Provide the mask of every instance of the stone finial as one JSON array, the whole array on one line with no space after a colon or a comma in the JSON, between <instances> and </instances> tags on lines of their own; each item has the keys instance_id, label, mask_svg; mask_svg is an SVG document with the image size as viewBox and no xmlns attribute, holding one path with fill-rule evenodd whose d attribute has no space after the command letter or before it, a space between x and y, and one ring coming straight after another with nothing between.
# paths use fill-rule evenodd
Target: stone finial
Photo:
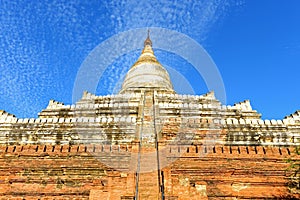
<instances>
[{"instance_id":1,"label":"stone finial","mask_svg":"<svg viewBox=\"0 0 300 200\"><path fill-rule=\"evenodd\" d=\"M234 104L233 108L244 111L252 111L252 107L249 100L245 100L245 101Z\"/></svg>"},{"instance_id":2,"label":"stone finial","mask_svg":"<svg viewBox=\"0 0 300 200\"><path fill-rule=\"evenodd\" d=\"M204 96L211 99L215 99L215 96L214 91L211 91L206 94Z\"/></svg>"},{"instance_id":3,"label":"stone finial","mask_svg":"<svg viewBox=\"0 0 300 200\"><path fill-rule=\"evenodd\" d=\"M60 108L64 105L62 102L59 102L54 100L50 100L48 104L47 109Z\"/></svg>"},{"instance_id":4,"label":"stone finial","mask_svg":"<svg viewBox=\"0 0 300 200\"><path fill-rule=\"evenodd\" d=\"M287 122L287 121L290 122L291 122L291 121L295 123L296 121L296 123L300 123L300 110L297 110L297 111L292 114L291 114L287 116L285 116L284 121Z\"/></svg>"}]
</instances>

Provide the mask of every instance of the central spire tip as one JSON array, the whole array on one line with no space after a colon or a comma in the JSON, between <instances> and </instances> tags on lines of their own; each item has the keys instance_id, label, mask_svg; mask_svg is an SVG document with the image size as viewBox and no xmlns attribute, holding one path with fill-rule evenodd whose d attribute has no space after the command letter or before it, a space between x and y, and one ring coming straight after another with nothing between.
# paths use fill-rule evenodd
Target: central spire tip
<instances>
[{"instance_id":1,"label":"central spire tip","mask_svg":"<svg viewBox=\"0 0 300 200\"><path fill-rule=\"evenodd\" d=\"M147 46L148 45L152 47L152 42L150 38L150 31L148 28L148 32L147 37L144 43L144 46Z\"/></svg>"}]
</instances>

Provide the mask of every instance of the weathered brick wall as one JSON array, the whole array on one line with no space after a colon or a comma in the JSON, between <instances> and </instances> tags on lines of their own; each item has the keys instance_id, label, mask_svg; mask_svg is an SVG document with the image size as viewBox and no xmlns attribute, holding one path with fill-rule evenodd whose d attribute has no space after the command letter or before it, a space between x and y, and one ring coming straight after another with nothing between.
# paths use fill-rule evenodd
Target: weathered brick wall
<instances>
[{"instance_id":1,"label":"weathered brick wall","mask_svg":"<svg viewBox=\"0 0 300 200\"><path fill-rule=\"evenodd\" d=\"M0 151L0 199L74 199L89 199L90 194L99 194L100 190L104 195L109 193L110 199L119 199L123 196L129 195L133 195L134 189L134 174L130 173L116 171L116 170L104 165L93 153L97 153L97 156L101 157L116 158L116 155L110 155L106 147L92 146L49 146L25 145L23 146L1 146Z\"/></svg>"},{"instance_id":2,"label":"weathered brick wall","mask_svg":"<svg viewBox=\"0 0 300 200\"><path fill-rule=\"evenodd\" d=\"M82 145L76 146L46 145L0 146L0 199L128 199L132 199L135 193L136 186L134 168L129 167L135 164L136 157L131 155L136 152L136 143L131 146L86 146ZM224 146L218 146L211 148L200 146L165 146L161 144L159 153L164 179L164 190L166 199L231 199L235 198L244 199L277 199L288 195L287 182L288 173L286 159L292 156L294 160L300 157L293 154L294 150L289 148L268 147ZM154 173L143 173L143 180L153 180ZM146 184L140 184L139 190L147 190L147 181ZM149 195L155 196L158 190L149 190ZM156 183L151 187L159 187ZM168 165L163 165L169 161Z\"/></svg>"},{"instance_id":3,"label":"weathered brick wall","mask_svg":"<svg viewBox=\"0 0 300 200\"><path fill-rule=\"evenodd\" d=\"M292 156L295 160L300 158L294 154L294 150L289 148L267 147L255 147L235 146L231 147L227 146L220 146L212 148L207 154L202 154L203 147L194 148L189 147L189 153L181 153L179 157L177 152L172 153L166 158L175 160L171 165L163 169L165 180L165 195L180 199L205 199L205 197L209 199L232 199L236 198L241 199L285 199L290 195L287 187L289 171L286 170L289 164L286 162L287 158Z\"/></svg>"}]
</instances>

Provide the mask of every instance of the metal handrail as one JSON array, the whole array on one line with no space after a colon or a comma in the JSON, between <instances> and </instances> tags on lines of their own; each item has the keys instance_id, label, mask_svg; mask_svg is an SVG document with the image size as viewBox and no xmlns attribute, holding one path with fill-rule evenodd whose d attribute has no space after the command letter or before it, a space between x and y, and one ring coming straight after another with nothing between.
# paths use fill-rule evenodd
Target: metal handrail
<instances>
[{"instance_id":1,"label":"metal handrail","mask_svg":"<svg viewBox=\"0 0 300 200\"><path fill-rule=\"evenodd\" d=\"M139 141L138 156L138 160L136 173L135 177L136 175L136 188L135 195L134 199L137 200L139 199L139 182L140 166L141 154L142 136L144 120L144 114L145 98L145 92L144 90L143 99L143 103L142 114L140 130Z\"/></svg>"},{"instance_id":2,"label":"metal handrail","mask_svg":"<svg viewBox=\"0 0 300 200\"><path fill-rule=\"evenodd\" d=\"M155 143L157 159L157 167L158 179L158 183L159 191L161 194L161 199L163 200L165 199L164 195L164 191L163 180L161 180L161 174L163 179L163 174L160 173L162 173L160 169L160 162L159 155L158 138L158 133L156 127L156 116L155 99L155 95L153 91L153 98L152 96L153 102L153 122L155 137Z\"/></svg>"}]
</instances>

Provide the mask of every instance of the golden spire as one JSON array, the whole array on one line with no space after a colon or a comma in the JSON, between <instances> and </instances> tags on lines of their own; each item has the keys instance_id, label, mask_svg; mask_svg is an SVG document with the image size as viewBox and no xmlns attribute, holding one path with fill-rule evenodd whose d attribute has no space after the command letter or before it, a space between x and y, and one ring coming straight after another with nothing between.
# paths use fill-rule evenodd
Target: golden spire
<instances>
[{"instance_id":1,"label":"golden spire","mask_svg":"<svg viewBox=\"0 0 300 200\"><path fill-rule=\"evenodd\" d=\"M150 38L150 30L148 30L148 32L146 40L144 42L144 49L143 49L141 54L139 58L134 64L131 68L132 68L142 63L151 63L159 65L161 65L156 58L153 51L152 46L152 42Z\"/></svg>"},{"instance_id":2,"label":"golden spire","mask_svg":"<svg viewBox=\"0 0 300 200\"><path fill-rule=\"evenodd\" d=\"M148 45L152 47L152 42L150 38L150 31L148 28L148 34L146 40L144 42L144 47L146 47Z\"/></svg>"},{"instance_id":3,"label":"golden spire","mask_svg":"<svg viewBox=\"0 0 300 200\"><path fill-rule=\"evenodd\" d=\"M168 73L166 69L159 63L154 54L152 47L152 42L150 38L150 32L148 29L148 34L146 39L144 42L144 47L138 59L129 70L125 78L121 88L120 93L124 93L128 91L133 91L137 89L145 88L149 89L153 88L171 91L174 92L172 84Z\"/></svg>"}]
</instances>

